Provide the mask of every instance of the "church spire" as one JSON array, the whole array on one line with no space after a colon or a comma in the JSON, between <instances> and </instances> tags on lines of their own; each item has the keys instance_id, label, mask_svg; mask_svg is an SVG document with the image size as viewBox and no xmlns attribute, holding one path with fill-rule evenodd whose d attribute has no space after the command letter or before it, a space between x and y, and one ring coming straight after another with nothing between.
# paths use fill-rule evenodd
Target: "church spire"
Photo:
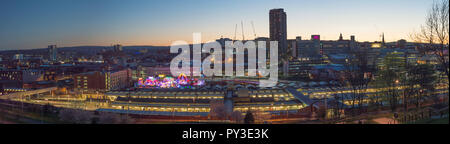
<instances>
[{"instance_id":1,"label":"church spire","mask_svg":"<svg viewBox=\"0 0 450 144\"><path fill-rule=\"evenodd\" d=\"M339 38L339 41L342 41L343 40L343 36L341 32Z\"/></svg>"}]
</instances>

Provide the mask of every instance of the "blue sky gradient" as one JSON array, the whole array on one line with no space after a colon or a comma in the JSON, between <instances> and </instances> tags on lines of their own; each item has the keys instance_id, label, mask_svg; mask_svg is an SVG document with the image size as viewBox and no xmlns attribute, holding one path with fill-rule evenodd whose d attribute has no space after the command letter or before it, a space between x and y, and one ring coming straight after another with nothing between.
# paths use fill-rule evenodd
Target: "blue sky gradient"
<instances>
[{"instance_id":1,"label":"blue sky gradient","mask_svg":"<svg viewBox=\"0 0 450 144\"><path fill-rule=\"evenodd\" d=\"M54 43L60 47L67 46L120 44L125 45L170 45L172 41L181 40L192 42L192 32L201 32L203 41L208 41L223 37L233 38L236 24L238 25L237 39L242 39L242 34L240 24L243 20L245 39L254 39L251 22L254 22L257 36L267 37L269 32L269 10L273 8L284 8L287 13L288 21L288 38L294 38L298 35L308 39L312 34L321 34L323 39L336 40L341 32L346 39L355 34L358 41L371 41L380 40L381 33L385 33L387 41L394 41L400 39L408 39L408 35L419 28L422 23L432 0L226 0L92 0L1 0L0 11L0 50L15 49L42 48Z\"/></svg>"}]
</instances>

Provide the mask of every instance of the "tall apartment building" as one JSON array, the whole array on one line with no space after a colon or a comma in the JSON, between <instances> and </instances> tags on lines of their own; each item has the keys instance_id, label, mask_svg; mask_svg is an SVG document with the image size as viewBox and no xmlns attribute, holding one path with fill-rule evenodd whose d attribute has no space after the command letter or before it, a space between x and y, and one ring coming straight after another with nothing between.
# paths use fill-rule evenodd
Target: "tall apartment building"
<instances>
[{"instance_id":1,"label":"tall apartment building","mask_svg":"<svg viewBox=\"0 0 450 144\"><path fill-rule=\"evenodd\" d=\"M273 41L278 41L278 45L279 51L278 49L279 57L279 62L281 62L284 75L287 75L288 71L287 67L288 52L287 47L288 49L287 40L287 16L283 9L271 9L269 13L270 36L270 40Z\"/></svg>"},{"instance_id":2,"label":"tall apartment building","mask_svg":"<svg viewBox=\"0 0 450 144\"><path fill-rule=\"evenodd\" d=\"M55 45L50 45L48 46L49 56L49 61L57 61L57 52L58 54L57 50L57 46Z\"/></svg>"}]
</instances>

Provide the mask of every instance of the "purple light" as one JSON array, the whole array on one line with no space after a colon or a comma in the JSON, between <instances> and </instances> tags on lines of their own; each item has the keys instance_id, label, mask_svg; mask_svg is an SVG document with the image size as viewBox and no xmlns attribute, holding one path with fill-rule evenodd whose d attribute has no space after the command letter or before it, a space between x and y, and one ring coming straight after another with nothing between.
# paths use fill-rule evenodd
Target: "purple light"
<instances>
[{"instance_id":1,"label":"purple light","mask_svg":"<svg viewBox=\"0 0 450 144\"><path fill-rule=\"evenodd\" d=\"M320 39L320 36L316 36L318 35L314 36L313 35L313 39L317 39L316 40Z\"/></svg>"},{"instance_id":2,"label":"purple light","mask_svg":"<svg viewBox=\"0 0 450 144\"><path fill-rule=\"evenodd\" d=\"M179 88L182 86L186 88L187 87L191 87L191 85L197 86L201 86L205 84L204 80L197 80L197 79L191 82L187 76L183 74L180 74L176 79L172 77L156 77L158 78L150 77L146 78L148 79L139 78L138 82L137 83L139 87L143 87L150 88L154 87L157 88Z\"/></svg>"}]
</instances>

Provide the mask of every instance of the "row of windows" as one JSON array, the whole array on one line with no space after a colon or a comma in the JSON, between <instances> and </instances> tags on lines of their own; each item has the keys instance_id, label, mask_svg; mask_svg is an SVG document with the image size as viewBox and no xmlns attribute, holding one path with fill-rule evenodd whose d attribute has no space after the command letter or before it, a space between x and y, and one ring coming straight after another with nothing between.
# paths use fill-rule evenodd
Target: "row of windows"
<instances>
[{"instance_id":1,"label":"row of windows","mask_svg":"<svg viewBox=\"0 0 450 144\"><path fill-rule=\"evenodd\" d=\"M215 92L212 91L208 92L135 92L132 94L137 94L137 95L141 94L146 95L158 94L169 95L175 95L179 94L190 95L200 94L207 95L205 94L214 95L221 95L225 93L223 92ZM128 92L111 92L112 96L114 94L128 94Z\"/></svg>"},{"instance_id":2,"label":"row of windows","mask_svg":"<svg viewBox=\"0 0 450 144\"><path fill-rule=\"evenodd\" d=\"M323 98L323 96L330 96L336 94L349 94L353 92L352 90L340 90L336 91L329 91L323 92L325 91L317 92L313 92L310 94L309 94L311 98ZM371 88L360 90L355 91L358 93L366 93L368 94L373 93L378 93L382 92L387 91L390 89L395 89L402 90L406 88L406 86L399 86L395 87L377 88ZM447 89L443 86L437 86L436 89L439 90L444 90ZM413 87L417 88L419 86L417 85ZM304 95L309 95L306 93L304 93Z\"/></svg>"},{"instance_id":3,"label":"row of windows","mask_svg":"<svg viewBox=\"0 0 450 144\"><path fill-rule=\"evenodd\" d=\"M293 99L293 95L291 94L287 94L288 93L284 94L252 94L251 97L255 98L259 97L257 98L265 98L272 97L277 98L292 97Z\"/></svg>"},{"instance_id":4,"label":"row of windows","mask_svg":"<svg viewBox=\"0 0 450 144\"><path fill-rule=\"evenodd\" d=\"M268 111L279 111L292 110L296 110L304 108L306 106L302 105L298 104L299 105L292 105L276 106L260 106L252 107L238 106L233 109L236 111L238 111L245 112L249 110L253 110Z\"/></svg>"},{"instance_id":5,"label":"row of windows","mask_svg":"<svg viewBox=\"0 0 450 144\"><path fill-rule=\"evenodd\" d=\"M78 81L80 79L82 78L79 76L77 76ZM87 79L87 76L84 76L83 79Z\"/></svg>"},{"instance_id":6,"label":"row of windows","mask_svg":"<svg viewBox=\"0 0 450 144\"><path fill-rule=\"evenodd\" d=\"M113 105L112 107L113 109L128 110L146 111L154 111L171 112L210 112L210 108L202 107L192 107L188 108L170 107L148 107L130 106L115 106Z\"/></svg>"},{"instance_id":7,"label":"row of windows","mask_svg":"<svg viewBox=\"0 0 450 144\"><path fill-rule=\"evenodd\" d=\"M152 98L156 99L156 98L173 99L223 99L223 96L169 96L171 97L165 96L130 96L133 98ZM122 96L121 98L127 98Z\"/></svg>"}]
</instances>

